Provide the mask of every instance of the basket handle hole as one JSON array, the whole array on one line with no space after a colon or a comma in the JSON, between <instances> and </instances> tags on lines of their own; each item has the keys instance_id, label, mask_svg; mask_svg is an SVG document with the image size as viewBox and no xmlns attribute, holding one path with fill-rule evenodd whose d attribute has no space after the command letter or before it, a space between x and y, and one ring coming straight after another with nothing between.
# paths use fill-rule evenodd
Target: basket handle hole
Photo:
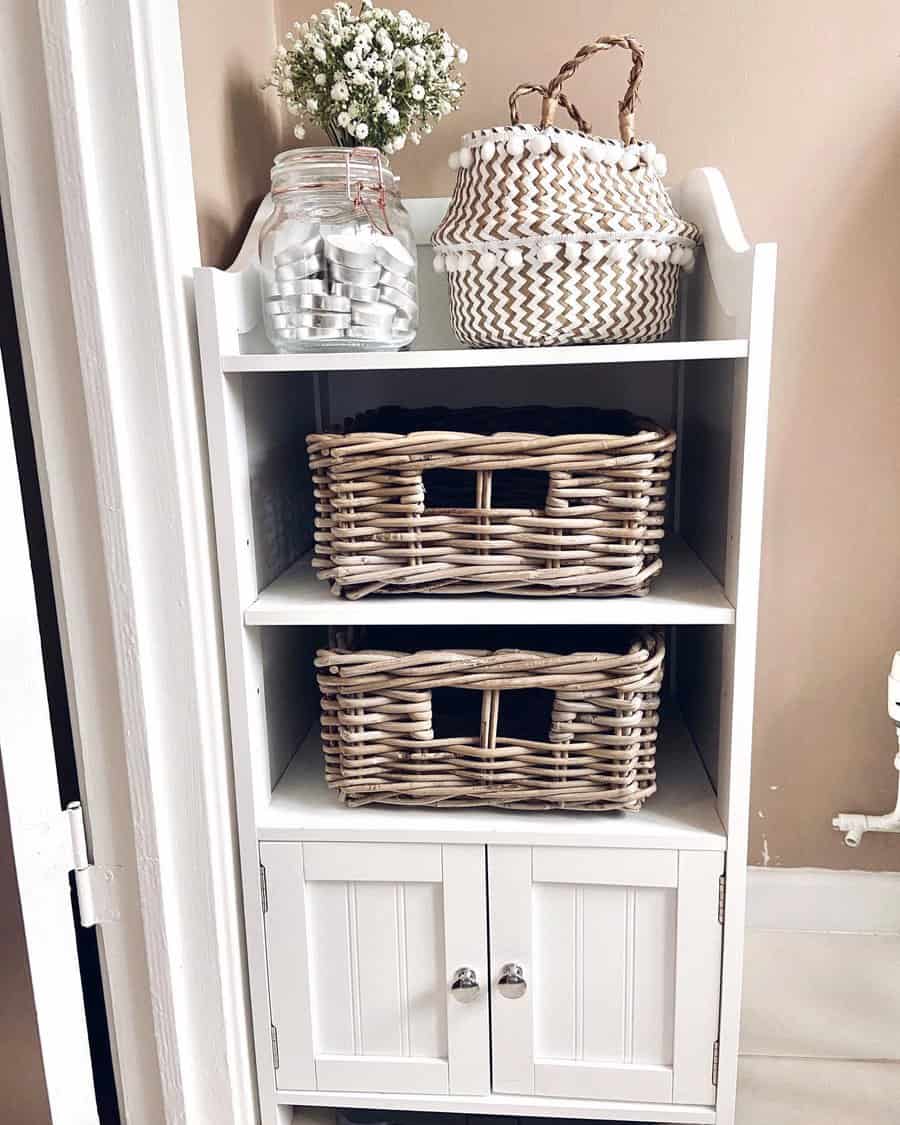
<instances>
[{"instance_id":1,"label":"basket handle hole","mask_svg":"<svg viewBox=\"0 0 900 1125\"><path fill-rule=\"evenodd\" d=\"M497 469L491 472L490 499L488 508L545 511L550 482L549 471L526 469ZM427 509L479 509L477 491L477 473L469 469L438 468L424 471L422 475Z\"/></svg>"},{"instance_id":2,"label":"basket handle hole","mask_svg":"<svg viewBox=\"0 0 900 1125\"><path fill-rule=\"evenodd\" d=\"M552 690L540 688L504 689L500 694L500 703L497 738L543 742L549 741L556 692Z\"/></svg>"}]
</instances>

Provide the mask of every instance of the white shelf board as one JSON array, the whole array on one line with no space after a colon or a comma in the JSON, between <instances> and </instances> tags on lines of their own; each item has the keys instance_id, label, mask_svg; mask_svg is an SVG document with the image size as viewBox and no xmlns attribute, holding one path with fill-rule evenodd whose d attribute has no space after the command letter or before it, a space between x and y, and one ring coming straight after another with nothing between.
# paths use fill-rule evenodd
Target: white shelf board
<instances>
[{"instance_id":1,"label":"white shelf board","mask_svg":"<svg viewBox=\"0 0 900 1125\"><path fill-rule=\"evenodd\" d=\"M436 625L511 624L647 624L654 625L697 624L732 624L735 610L725 596L721 584L683 540L671 535L663 546L664 569L651 584L651 593L642 597L597 598L564 596L524 597L513 595L371 595L354 601L333 596L328 583L317 578L306 555L267 586L244 612L247 626L377 624L395 625L427 623Z\"/></svg>"},{"instance_id":2,"label":"white shelf board","mask_svg":"<svg viewBox=\"0 0 900 1125\"><path fill-rule=\"evenodd\" d=\"M714 1125L716 1118L715 1106L612 1101L508 1094L470 1095L387 1094L376 1092L361 1093L277 1090L276 1100L281 1105L298 1107L292 1115L292 1125L334 1125L333 1110L325 1119L310 1112L310 1107L327 1107L358 1108L414 1112L424 1115L457 1114L472 1117L486 1116L533 1117L547 1119L585 1119L609 1122L613 1125L656 1123L663 1125Z\"/></svg>"},{"instance_id":3,"label":"white shelf board","mask_svg":"<svg viewBox=\"0 0 900 1125\"><path fill-rule=\"evenodd\" d=\"M222 368L225 373L246 372L281 374L288 373L311 374L354 371L375 372L423 369L429 370L537 366L561 366L683 361L747 357L749 343L745 338L691 341L667 341L652 343L510 348L473 349L462 346L438 349L412 349L395 352L363 352L279 353L261 350L245 354L227 354L222 357ZM259 346L259 334L254 334L254 345Z\"/></svg>"},{"instance_id":4,"label":"white shelf board","mask_svg":"<svg viewBox=\"0 0 900 1125\"><path fill-rule=\"evenodd\" d=\"M316 727L304 742L281 777L267 806L258 813L258 835L261 840L342 840L602 846L636 848L678 848L723 851L727 840L716 810L716 798L687 729L678 718L668 718L661 725L657 755L658 790L638 813L602 813L554 811L533 812L485 808L442 809L371 805L353 808L345 806L326 784L320 739Z\"/></svg>"}]
</instances>

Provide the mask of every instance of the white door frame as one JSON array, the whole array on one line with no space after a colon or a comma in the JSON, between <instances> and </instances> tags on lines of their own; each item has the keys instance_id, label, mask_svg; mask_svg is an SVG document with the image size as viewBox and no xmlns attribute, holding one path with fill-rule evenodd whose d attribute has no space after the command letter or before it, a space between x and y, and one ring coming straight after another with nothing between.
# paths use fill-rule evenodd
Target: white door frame
<instances>
[{"instance_id":1,"label":"white door frame","mask_svg":"<svg viewBox=\"0 0 900 1125\"><path fill-rule=\"evenodd\" d=\"M9 0L0 7L0 32L11 48L0 71L0 187L50 546L82 790L95 862L122 869L121 921L103 926L101 948L120 1100L127 1125L217 1122L248 1125L257 1119L250 1046L214 549L190 278L199 255L176 0Z\"/></svg>"}]
</instances>

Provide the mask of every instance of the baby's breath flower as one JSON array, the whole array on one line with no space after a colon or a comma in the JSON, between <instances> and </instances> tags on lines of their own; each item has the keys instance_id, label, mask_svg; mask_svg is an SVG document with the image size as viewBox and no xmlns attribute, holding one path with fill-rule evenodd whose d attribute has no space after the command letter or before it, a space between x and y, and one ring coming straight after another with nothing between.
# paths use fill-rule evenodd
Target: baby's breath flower
<instances>
[{"instance_id":1,"label":"baby's breath flower","mask_svg":"<svg viewBox=\"0 0 900 1125\"><path fill-rule=\"evenodd\" d=\"M305 120L294 128L298 139L305 137L305 122L312 122L327 131L334 143L348 146L364 141L388 154L402 150L407 142L417 144L432 131L434 123L457 107L464 89L458 67L468 56L443 29L435 29L409 12L374 6L373 0L361 0L357 11L345 0L339 0L304 22L295 22L276 51L268 84L276 90L291 115Z\"/></svg>"}]
</instances>

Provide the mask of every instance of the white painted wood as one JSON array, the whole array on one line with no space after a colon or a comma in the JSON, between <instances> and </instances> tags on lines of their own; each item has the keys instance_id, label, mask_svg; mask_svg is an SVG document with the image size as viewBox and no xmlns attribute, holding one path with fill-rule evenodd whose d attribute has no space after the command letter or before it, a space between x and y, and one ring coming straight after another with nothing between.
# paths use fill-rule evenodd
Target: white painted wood
<instances>
[{"instance_id":1,"label":"white painted wood","mask_svg":"<svg viewBox=\"0 0 900 1125\"><path fill-rule=\"evenodd\" d=\"M752 283L746 315L751 344L747 361L736 361L732 457L731 494L725 588L736 609L735 627L725 632L719 770L719 811L730 837L727 863L728 895L724 930L719 1082L717 1090L717 1114L721 1125L731 1125L735 1105L742 979L748 832L764 479L775 282L775 245L760 245L752 249Z\"/></svg>"},{"instance_id":2,"label":"white painted wood","mask_svg":"<svg viewBox=\"0 0 900 1125\"><path fill-rule=\"evenodd\" d=\"M694 341L672 341L655 343L584 345L577 348L567 347L470 349L457 343L439 350L413 347L399 352L368 352L289 354L264 351L223 355L223 371L229 372L318 374L324 372L356 371L363 373L386 371L452 371L461 367L469 368L578 366L652 362L659 363L741 357L747 355L747 342L744 338ZM263 347L263 342L256 335L252 343Z\"/></svg>"},{"instance_id":3,"label":"white painted wood","mask_svg":"<svg viewBox=\"0 0 900 1125\"><path fill-rule=\"evenodd\" d=\"M711 1106L680 1106L669 1104L529 1096L503 1095L496 1094L483 1097L410 1095L391 1095L372 1093L357 1094L323 1090L315 1092L295 1091L280 1091L278 1097L281 1104L297 1106L335 1106L423 1112L441 1114L498 1115L508 1117L532 1117L548 1119L586 1119L645 1125L649 1122L678 1125L715 1125L717 1115ZM298 1110L295 1119L297 1125L305 1125L304 1115Z\"/></svg>"},{"instance_id":4,"label":"white painted wood","mask_svg":"<svg viewBox=\"0 0 900 1125\"><path fill-rule=\"evenodd\" d=\"M202 1119L250 1120L255 1113L245 1032L245 991L234 871L228 770L224 759L216 612L204 539L202 424L190 372L192 328L184 262L192 265L196 238L177 6L173 3L91 4L13 0L0 11L4 41L17 44L2 77L3 203L49 539L76 750L93 854L100 865L120 869L121 922L101 936L101 955L120 1105L126 1120L163 1121L165 1109ZM139 707L159 694L167 708L152 738L153 773L140 762L148 746ZM93 376L115 350L114 410ZM159 686L151 653L163 654L172 682ZM130 451L127 459L109 454L112 431ZM139 425L123 423L124 402L134 407ZM174 764L181 784L167 786L163 776ZM101 305L106 314L88 331L85 323ZM113 532L129 524L129 550ZM111 337L130 342L131 354L120 352ZM145 539L134 554L137 522ZM132 598L141 607L132 615L124 608ZM130 570L136 556L148 567ZM182 591L176 610L171 589ZM154 647L149 634L167 638ZM107 191L114 205L98 202ZM115 41L114 65L106 58Z\"/></svg>"},{"instance_id":5,"label":"white painted wood","mask_svg":"<svg viewBox=\"0 0 900 1125\"><path fill-rule=\"evenodd\" d=\"M320 1056L315 1065L322 1086L341 1092L407 1093L432 1095L448 1092L448 1064L445 1060L430 1059L388 1058L368 1059L364 1058ZM340 1103L341 1096L334 1099Z\"/></svg>"},{"instance_id":6,"label":"white painted wood","mask_svg":"<svg viewBox=\"0 0 900 1125\"><path fill-rule=\"evenodd\" d=\"M275 1072L277 1087L403 1093L488 1093L489 1066L484 848L407 844L262 842L259 852L266 874L268 908L265 914L269 1003L278 1041L280 1067ZM451 958L462 958L480 973L486 993L474 1004L462 1005L450 1000Z\"/></svg>"},{"instance_id":7,"label":"white painted wood","mask_svg":"<svg viewBox=\"0 0 900 1125\"><path fill-rule=\"evenodd\" d=\"M604 1099L630 1101L644 1099L653 1103L666 1103L672 1101L672 1069L666 1066L636 1066L632 1064L600 1064L571 1061L550 1063L541 1061L535 1065L535 1094L542 1096L593 1099Z\"/></svg>"},{"instance_id":8,"label":"white painted wood","mask_svg":"<svg viewBox=\"0 0 900 1125\"><path fill-rule=\"evenodd\" d=\"M427 1000L435 991L445 989L448 977L446 953L447 933L456 926L456 916L447 910L447 886L456 880L455 873L440 886L433 884L408 884L395 889L395 897L401 943L398 953L398 963L405 968L402 975L403 1049L412 1058L446 1058L456 1063L458 1049L464 1045L455 1040L452 1052L449 1047L449 1012ZM449 1077L449 1088L454 1089L452 1073ZM487 950L485 941L481 950Z\"/></svg>"},{"instance_id":9,"label":"white painted wood","mask_svg":"<svg viewBox=\"0 0 900 1125\"><path fill-rule=\"evenodd\" d=\"M721 964L722 928L718 919L719 879L722 872L721 858L708 853L682 852L679 857L679 881L677 927L675 1031L674 1036L674 1100L689 1103L712 1103L715 1099L715 1089L712 1082L712 1045L719 1037L720 977L715 968Z\"/></svg>"},{"instance_id":10,"label":"white painted wood","mask_svg":"<svg viewBox=\"0 0 900 1125\"><path fill-rule=\"evenodd\" d=\"M3 528L4 547L0 557L0 578L4 592L0 631L0 788L8 820L19 900L14 909L20 909L49 1109L53 1120L98 1125L68 873L72 866L72 843L66 816L61 809L31 566L3 370L0 363L0 524Z\"/></svg>"},{"instance_id":11,"label":"white painted wood","mask_svg":"<svg viewBox=\"0 0 900 1125\"><path fill-rule=\"evenodd\" d=\"M488 848L488 876L491 995L492 1087L497 1094L534 1094L533 959L531 849L523 847L493 845ZM504 965L509 963L520 964L527 984L526 995L513 999L502 996L496 986Z\"/></svg>"},{"instance_id":12,"label":"white painted wood","mask_svg":"<svg viewBox=\"0 0 900 1125\"><path fill-rule=\"evenodd\" d=\"M706 867L720 866L724 841L719 822L709 817L709 783L696 784L694 750L681 762L693 784L663 778L666 755L660 754L660 793L637 818L510 814L487 810L343 809L322 784L320 750L314 734L303 744L268 800L266 772L287 761L288 747L267 744L272 730L287 724L265 725L263 666L252 639L258 625L346 625L432 621L436 623L545 621L556 625L587 621L718 625L723 644L705 647L691 686L695 692L721 691L720 738L713 737L714 707L692 708L709 767L718 782L717 809L729 829L730 893L726 921L722 1054L717 1119L732 1125L735 1042L725 1031L739 1004L742 911L758 564L758 536L763 468L759 431L765 425L765 402L758 392L768 376L772 281L770 248L747 247L722 179L708 170L694 174L682 193L682 206L703 221L707 251L687 301L683 344L634 351L603 348L599 363L657 360L686 372L691 358L712 359L711 375L731 411L713 410L730 463L727 486L711 499L718 518L728 510L727 527L701 527L693 552L676 538L664 574L649 598L635 601L391 598L347 602L333 599L301 560L259 593L253 568L252 521L243 507L251 425L238 404L250 385L272 385L256 373L311 370L345 372L326 396L324 379L314 383L323 424L332 399L340 412L353 408L365 385L350 382L354 372L370 372L371 382L394 371L438 372L460 366L461 354L448 341L439 280L423 273L423 312L436 312L433 325L424 314L418 350L395 357L272 357L260 334L258 284L250 240L234 272L200 271L198 291L208 303L201 330L207 352L207 396L213 407L213 466L226 554L223 597L228 603L226 628L236 640L229 653L238 698L236 751L250 758L255 790L238 804L252 811L252 831L261 839L349 843L472 845L486 842L508 852L517 844L559 849L567 845L667 852L702 852ZM660 1067L670 1073L671 1096L685 1098L713 1044L699 1045L677 1095L679 1065L689 1022L677 1006L694 971L689 957L676 969L677 953L692 932L690 890L682 904L671 857L658 868L652 855L641 856L627 879L603 872L570 884L538 883L528 871L528 910L544 896L565 903L567 921L549 921L540 941L568 941L571 961L581 959L581 989L556 970L553 987L565 998L565 1016L545 1002L546 1040L555 1055L535 1063L607 1066L610 1060L590 1054L618 1047L625 1068ZM583 958L585 925L598 926L617 915L619 919L616 977ZM469 353L464 366L546 366L592 362L585 349L557 354L542 349L533 356ZM384 919L384 948L402 941L398 919L412 901L382 896L378 881L364 883L374 917ZM601 984L617 997L618 1044L583 1001L584 990ZM382 996L384 1022L373 1035L388 1050L411 1042L412 1024ZM655 1107L655 1120L711 1120L712 1110L693 1101L683 1109ZM432 200L412 209L420 240L438 211ZM715 955L709 954L697 994L709 997L716 990ZM403 1100L397 1093L392 1104L414 1108L460 1105L466 1101ZM506 1111L530 1094L494 1095L488 1104ZM708 951L717 931L706 922L697 946ZM338 908L320 882L322 917ZM692 402L672 389L671 400L687 416ZM348 1028L337 1020L327 1033L337 1045ZM366 398L376 402L391 384L384 380ZM681 495L681 507L690 516L698 501ZM272 715L283 703L274 693L268 703ZM693 538L697 520L685 522ZM242 838L250 833L243 813Z\"/></svg>"},{"instance_id":13,"label":"white painted wood","mask_svg":"<svg viewBox=\"0 0 900 1125\"><path fill-rule=\"evenodd\" d=\"M625 1060L635 1066L658 1065L673 1067L675 1050L676 979L679 971L680 952L676 947L676 896L671 890L661 887L640 887L633 890L633 922L634 938L631 958L632 992L631 1044ZM695 1055L704 1051L703 1041L686 1034L685 1049L692 1049ZM717 979L715 959L704 963L703 971L706 976ZM678 931L687 942L691 942L691 930L682 925ZM679 1097L678 1101L702 1100ZM677 897L680 910L681 889Z\"/></svg>"},{"instance_id":14,"label":"white painted wood","mask_svg":"<svg viewBox=\"0 0 900 1125\"><path fill-rule=\"evenodd\" d=\"M617 814L600 816L575 812L521 812L480 808L463 809L401 808L374 805L348 809L325 784L320 738L315 730L302 745L277 786L268 806L259 812L258 831L260 839L339 841L385 841L569 845L632 848L710 850L721 853L725 847L725 836L716 811L716 799L688 733L676 719L666 719L661 727L657 762L658 790L637 815Z\"/></svg>"},{"instance_id":15,"label":"white painted wood","mask_svg":"<svg viewBox=\"0 0 900 1125\"><path fill-rule=\"evenodd\" d=\"M31 0L0 4L0 27L4 41L18 45L0 72L0 189L21 350L45 516L73 736L78 762L82 797L91 808L88 817L92 851L98 863L119 867L121 922L101 937L100 952L119 1101L124 1113L159 1121L163 1113L160 1077L156 1067L152 1007L135 862L135 841L129 801L108 592L99 552L99 509L83 393L77 374L80 360L72 315L68 270L58 268L64 237L46 79L40 60L43 50L38 8Z\"/></svg>"},{"instance_id":16,"label":"white painted wood","mask_svg":"<svg viewBox=\"0 0 900 1125\"><path fill-rule=\"evenodd\" d=\"M480 994L476 1000L469 1003L450 1002L447 1007L447 1034L450 1064L449 1087L457 1095L487 1095L491 1086L489 1026L490 982L488 958L486 864L485 848L478 845L443 846L444 887L443 910L445 923L444 950L445 977L448 988L458 968L473 968L480 985Z\"/></svg>"},{"instance_id":17,"label":"white painted wood","mask_svg":"<svg viewBox=\"0 0 900 1125\"><path fill-rule=\"evenodd\" d=\"M609 885L624 886L673 887L678 884L678 854L670 851L646 850L622 853L593 848L535 848L533 852L532 877L534 882L563 883L576 883L584 885Z\"/></svg>"},{"instance_id":18,"label":"white painted wood","mask_svg":"<svg viewBox=\"0 0 900 1125\"><path fill-rule=\"evenodd\" d=\"M900 934L900 872L839 871L803 868L767 868L751 867L748 872L746 928L777 931L804 931L844 934Z\"/></svg>"},{"instance_id":19,"label":"white painted wood","mask_svg":"<svg viewBox=\"0 0 900 1125\"><path fill-rule=\"evenodd\" d=\"M239 317L242 291L237 276L201 269L194 275L214 510L229 709L241 877L244 906L244 937L250 983L251 1020L257 1089L263 1125L284 1125L284 1117L275 1100L276 1083L271 1048L264 926L258 885L257 812L270 793L266 704L261 635L242 628L242 606L258 592L252 534L246 426L242 383L222 377L220 354L236 336L234 321Z\"/></svg>"},{"instance_id":20,"label":"white painted wood","mask_svg":"<svg viewBox=\"0 0 900 1125\"><path fill-rule=\"evenodd\" d=\"M266 923L269 974L268 979L272 1024L277 1028L279 1055L278 1084L295 1088L315 1087L311 1010L308 968L309 960L302 846L298 844L269 843L260 845L260 860L265 870L268 904ZM271 1039L268 1048L271 1056Z\"/></svg>"},{"instance_id":21,"label":"white painted wood","mask_svg":"<svg viewBox=\"0 0 900 1125\"><path fill-rule=\"evenodd\" d=\"M306 878L309 882L317 880L396 882L442 882L441 848L435 845L333 843L329 844L309 843L304 850Z\"/></svg>"},{"instance_id":22,"label":"white painted wood","mask_svg":"<svg viewBox=\"0 0 900 1125\"><path fill-rule=\"evenodd\" d=\"M671 536L664 545L664 568L647 596L639 598L523 597L486 595L474 597L444 596L372 596L354 601L336 598L311 569L308 558L302 558L248 603L244 617L246 625L419 624L426 612L430 624L576 624L593 623L616 624L730 624L735 613L720 584L684 542Z\"/></svg>"},{"instance_id":23,"label":"white painted wood","mask_svg":"<svg viewBox=\"0 0 900 1125\"><path fill-rule=\"evenodd\" d=\"M491 847L488 858L491 922L491 969L494 982L492 1037L495 1092L612 1100L647 1099L688 1104L712 1104L715 1096L711 1075L718 1014L718 971L721 936L718 918L718 881L722 860L715 853L607 852L603 849ZM529 998L505 999L497 993L496 980L505 961L517 961L525 967Z\"/></svg>"}]
</instances>

